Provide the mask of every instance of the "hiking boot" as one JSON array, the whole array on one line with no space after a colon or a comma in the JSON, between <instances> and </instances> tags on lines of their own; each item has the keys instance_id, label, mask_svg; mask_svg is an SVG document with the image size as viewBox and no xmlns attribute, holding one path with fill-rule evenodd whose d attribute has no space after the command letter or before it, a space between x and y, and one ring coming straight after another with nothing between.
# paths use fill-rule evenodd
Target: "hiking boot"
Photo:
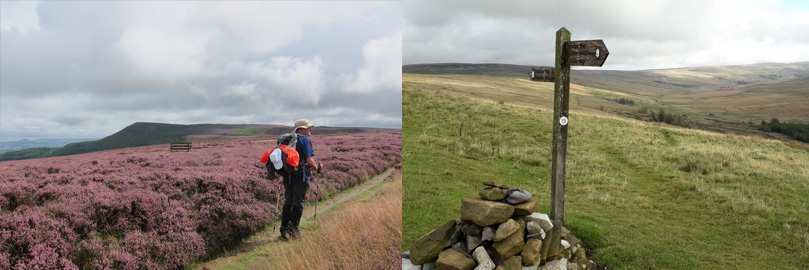
<instances>
[{"instance_id":1,"label":"hiking boot","mask_svg":"<svg viewBox=\"0 0 809 270\"><path fill-rule=\"evenodd\" d=\"M278 238L278 240L283 241L285 242L290 240L289 235L288 237L287 233L281 233L281 234Z\"/></svg>"},{"instance_id":2,"label":"hiking boot","mask_svg":"<svg viewBox=\"0 0 809 270\"><path fill-rule=\"evenodd\" d=\"M297 230L293 230L290 232L289 239L296 240L300 238L300 232Z\"/></svg>"}]
</instances>

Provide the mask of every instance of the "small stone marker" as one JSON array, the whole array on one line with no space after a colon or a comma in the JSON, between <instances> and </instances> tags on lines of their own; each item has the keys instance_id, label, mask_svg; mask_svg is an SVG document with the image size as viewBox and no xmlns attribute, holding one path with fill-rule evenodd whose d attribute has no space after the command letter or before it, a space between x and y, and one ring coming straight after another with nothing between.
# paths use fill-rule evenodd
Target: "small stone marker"
<instances>
[{"instance_id":1,"label":"small stone marker","mask_svg":"<svg viewBox=\"0 0 809 270\"><path fill-rule=\"evenodd\" d=\"M523 189L487 184L482 189L498 188L504 190L510 190L509 194L529 195L526 202L515 201L511 204L508 199L490 200L483 198L488 196L487 192L479 193L480 197L462 199L461 214L462 220L452 220L427 233L413 243L409 252L403 255L403 269L430 269L434 266L436 270L446 269L459 270L491 270L495 269L535 270L539 267L552 267L547 269L571 269L588 270L593 269L581 242L566 229L554 226L546 214L535 212L535 206L524 209L532 212L526 215L512 211L520 205L535 201L537 196ZM558 248L552 249L546 244L552 241L565 244L557 244ZM558 235L552 232L559 231Z\"/></svg>"}]
</instances>

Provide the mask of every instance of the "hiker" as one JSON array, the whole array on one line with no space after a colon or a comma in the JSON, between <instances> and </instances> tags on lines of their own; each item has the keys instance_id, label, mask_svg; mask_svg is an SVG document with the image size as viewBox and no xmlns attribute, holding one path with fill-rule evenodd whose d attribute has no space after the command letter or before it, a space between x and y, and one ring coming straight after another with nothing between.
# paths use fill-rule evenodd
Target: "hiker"
<instances>
[{"instance_id":1,"label":"hiker","mask_svg":"<svg viewBox=\"0 0 809 270\"><path fill-rule=\"evenodd\" d=\"M314 150L311 142L309 138L312 134L312 129L314 125L310 120L304 119L294 121L295 127L293 131L297 138L295 148L300 157L299 167L301 168L287 176L283 176L283 183L285 191L283 208L282 213L281 234L280 238L285 241L291 239L295 239L299 237L299 232L298 228L303 211L303 203L312 175L312 170L320 170L320 164L314 159Z\"/></svg>"}]
</instances>

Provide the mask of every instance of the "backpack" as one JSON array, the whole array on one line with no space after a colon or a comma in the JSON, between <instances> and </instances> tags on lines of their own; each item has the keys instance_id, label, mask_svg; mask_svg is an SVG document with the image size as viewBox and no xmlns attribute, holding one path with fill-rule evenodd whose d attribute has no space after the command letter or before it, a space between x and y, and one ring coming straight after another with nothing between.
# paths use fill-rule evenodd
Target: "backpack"
<instances>
[{"instance_id":1,"label":"backpack","mask_svg":"<svg viewBox=\"0 0 809 270\"><path fill-rule=\"evenodd\" d=\"M297 141L297 134L293 133L287 133L279 136L277 140L277 145L266 150L262 155L260 159L260 163L264 164L267 169L268 174L268 178L272 179L279 175L287 177L299 171L300 169L300 156L296 149Z\"/></svg>"}]
</instances>

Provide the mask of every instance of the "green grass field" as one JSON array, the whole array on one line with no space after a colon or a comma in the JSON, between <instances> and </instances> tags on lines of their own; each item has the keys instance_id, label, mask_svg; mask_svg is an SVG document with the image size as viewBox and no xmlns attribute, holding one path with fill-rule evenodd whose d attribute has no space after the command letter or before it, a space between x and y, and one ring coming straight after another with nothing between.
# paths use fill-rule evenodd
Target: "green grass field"
<instances>
[{"instance_id":1,"label":"green grass field","mask_svg":"<svg viewBox=\"0 0 809 270\"><path fill-rule=\"evenodd\" d=\"M578 110L573 96L569 133L567 188L567 226L593 249L596 261L613 269L809 269L809 152L788 146L781 141L687 129L628 119L591 110ZM527 102L503 102L498 96L508 97L518 87L503 83L480 93L469 92L470 86L448 80L443 76L405 74L403 91L404 173L404 249L408 249L412 241L445 221L458 217L461 199L476 195L481 182L492 179L504 184L526 188L540 197L542 211L548 210L551 128L550 91L539 93L537 97L526 97ZM529 99L537 100L532 107Z\"/></svg>"}]
</instances>

